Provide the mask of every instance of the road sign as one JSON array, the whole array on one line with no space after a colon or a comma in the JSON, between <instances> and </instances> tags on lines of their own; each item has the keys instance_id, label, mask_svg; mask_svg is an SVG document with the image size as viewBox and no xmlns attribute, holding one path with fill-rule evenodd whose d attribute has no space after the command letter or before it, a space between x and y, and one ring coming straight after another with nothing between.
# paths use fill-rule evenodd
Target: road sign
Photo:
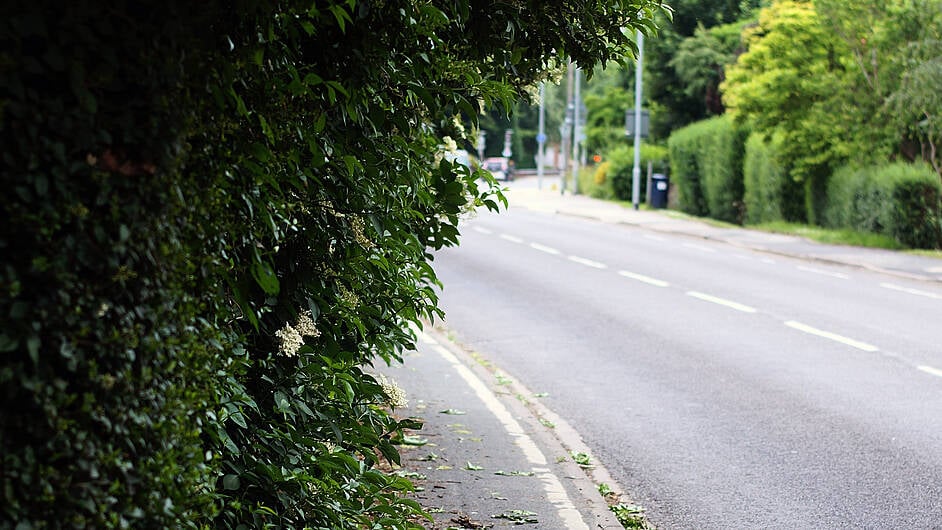
<instances>
[{"instance_id":1,"label":"road sign","mask_svg":"<svg viewBox=\"0 0 942 530\"><path fill-rule=\"evenodd\" d=\"M545 143L547 139L547 136L543 133L541 133L536 136L536 141L539 143Z\"/></svg>"}]
</instances>

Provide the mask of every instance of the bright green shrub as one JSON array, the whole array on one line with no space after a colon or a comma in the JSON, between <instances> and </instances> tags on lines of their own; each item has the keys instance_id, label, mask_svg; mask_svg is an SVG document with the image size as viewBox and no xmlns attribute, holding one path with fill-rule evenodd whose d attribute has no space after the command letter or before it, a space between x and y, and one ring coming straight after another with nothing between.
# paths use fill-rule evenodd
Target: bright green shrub
<instances>
[{"instance_id":1,"label":"bright green shrub","mask_svg":"<svg viewBox=\"0 0 942 530\"><path fill-rule=\"evenodd\" d=\"M764 140L760 134L751 134L746 143L743 167L744 185L745 222L753 224L782 220L799 223L805 219L802 186L789 177L788 166L779 148L781 137L775 136L770 140Z\"/></svg>"},{"instance_id":2,"label":"bright green shrub","mask_svg":"<svg viewBox=\"0 0 942 530\"><path fill-rule=\"evenodd\" d=\"M699 165L702 172L702 188L710 217L727 222L742 223L744 182L743 177L743 160L745 149L745 141L748 135L746 130L735 125L731 117L724 116L702 121L696 129L702 136L700 144Z\"/></svg>"},{"instance_id":3,"label":"bright green shrub","mask_svg":"<svg viewBox=\"0 0 942 530\"><path fill-rule=\"evenodd\" d=\"M611 165L608 171L608 177L616 198L627 201L632 200L632 185L634 162L634 147L630 145L624 145L608 153L608 159ZM640 181L640 200L644 201L646 190L647 172L650 164L653 173L666 173L668 167L667 160L667 151L666 147L649 144L641 144L640 161L641 176Z\"/></svg>"},{"instance_id":4,"label":"bright green shrub","mask_svg":"<svg viewBox=\"0 0 942 530\"><path fill-rule=\"evenodd\" d=\"M861 231L888 235L907 246L921 248L937 248L940 244L940 195L942 191L937 174L927 166L919 164L895 163L879 167L844 167L829 179L824 219L826 226L838 228L850 228Z\"/></svg>"},{"instance_id":5,"label":"bright green shrub","mask_svg":"<svg viewBox=\"0 0 942 530\"><path fill-rule=\"evenodd\" d=\"M668 139L668 147L670 166L670 176L672 184L677 191L678 204L681 210L687 213L698 216L705 216L709 213L702 182L702 169L700 163L701 144L703 140L703 136L698 129L699 124L693 124L674 131Z\"/></svg>"}]
</instances>

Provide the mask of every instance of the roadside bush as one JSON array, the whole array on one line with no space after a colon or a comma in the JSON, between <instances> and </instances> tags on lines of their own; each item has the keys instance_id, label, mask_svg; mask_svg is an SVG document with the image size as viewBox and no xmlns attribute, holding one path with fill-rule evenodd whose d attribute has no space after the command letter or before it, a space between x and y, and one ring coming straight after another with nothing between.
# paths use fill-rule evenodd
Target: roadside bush
<instances>
[{"instance_id":1,"label":"roadside bush","mask_svg":"<svg viewBox=\"0 0 942 530\"><path fill-rule=\"evenodd\" d=\"M422 510L402 493L412 487L407 480L378 471L379 459L398 460L393 438L414 421L398 421L388 412L393 391L368 374L371 363L395 361L414 340L408 325L438 316L430 251L457 243L459 214L473 207L497 208L496 197L475 184L484 175L436 158L444 136L463 139L459 116L476 116L481 103L507 105L543 76L544 58L564 51L586 68L626 54L630 42L608 40L633 20L617 2L586 9L585 20L605 22L517 34L509 44L506 27L549 28L555 13L539 10L471 10L470 5L420 2L239 2L121 2L14 0L0 6L0 180L6 193L0 207L0 395L5 403L0 422L0 528L414 528Z\"/></svg>"},{"instance_id":2,"label":"roadside bush","mask_svg":"<svg viewBox=\"0 0 942 530\"><path fill-rule=\"evenodd\" d=\"M668 147L671 181L677 192L678 205L682 211L695 216L706 216L709 212L705 195L703 189L702 175L703 169L700 163L701 142L705 139L699 130L699 124L694 124L674 131L668 139Z\"/></svg>"},{"instance_id":3,"label":"roadside bush","mask_svg":"<svg viewBox=\"0 0 942 530\"><path fill-rule=\"evenodd\" d=\"M851 228L855 230L889 235L905 246L919 248L938 248L942 242L940 231L940 195L942 191L937 174L925 165L900 162L878 167L845 167L836 172L829 180L824 218L827 226L837 228Z\"/></svg>"},{"instance_id":4,"label":"roadside bush","mask_svg":"<svg viewBox=\"0 0 942 530\"><path fill-rule=\"evenodd\" d=\"M743 167L744 187L745 223L756 224L778 221L801 222L805 220L802 186L790 177L789 168L779 148L781 137L775 136L767 141L759 134L751 134L746 142Z\"/></svg>"},{"instance_id":5,"label":"roadside bush","mask_svg":"<svg viewBox=\"0 0 942 530\"><path fill-rule=\"evenodd\" d=\"M668 140L671 166L671 176L678 189L681 209L694 215L711 217L728 222L741 223L743 218L743 161L747 131L735 125L732 119L725 115L692 124L674 132Z\"/></svg>"},{"instance_id":6,"label":"roadside bush","mask_svg":"<svg viewBox=\"0 0 942 530\"><path fill-rule=\"evenodd\" d=\"M611 182L612 189L616 198L620 200L628 201L632 200L632 185L634 161L634 147L624 145L608 153L608 159L611 165L608 171L608 178ZM668 168L667 157L667 149L662 146L642 143L640 153L640 167L641 171L640 188L640 198L643 203L646 193L648 168L650 164L653 173L666 173Z\"/></svg>"},{"instance_id":7,"label":"roadside bush","mask_svg":"<svg viewBox=\"0 0 942 530\"><path fill-rule=\"evenodd\" d=\"M722 116L702 121L696 129L702 136L699 155L699 166L702 172L702 188L710 217L723 221L741 224L743 220L743 195L744 191L743 162L745 143L748 134L746 130L735 125L731 117Z\"/></svg>"}]
</instances>

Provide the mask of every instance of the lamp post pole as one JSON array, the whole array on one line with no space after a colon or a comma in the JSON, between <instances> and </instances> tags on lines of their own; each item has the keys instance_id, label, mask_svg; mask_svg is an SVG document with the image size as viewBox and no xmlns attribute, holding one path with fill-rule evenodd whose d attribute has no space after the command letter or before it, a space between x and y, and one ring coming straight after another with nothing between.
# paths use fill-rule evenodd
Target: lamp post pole
<instances>
[{"instance_id":1,"label":"lamp post pole","mask_svg":"<svg viewBox=\"0 0 942 530\"><path fill-rule=\"evenodd\" d=\"M642 124L642 77L643 55L643 35L639 29L636 33L638 50L638 55L636 63L635 95L634 142L634 163L632 173L632 202L635 210L639 210L640 194L640 159Z\"/></svg>"},{"instance_id":2,"label":"lamp post pole","mask_svg":"<svg viewBox=\"0 0 942 530\"><path fill-rule=\"evenodd\" d=\"M544 174L545 150L546 137L545 130L545 81L540 86L540 91L539 95L540 101L539 109L538 132L537 138L538 144L538 158L537 165L538 189L542 191L542 182Z\"/></svg>"}]
</instances>

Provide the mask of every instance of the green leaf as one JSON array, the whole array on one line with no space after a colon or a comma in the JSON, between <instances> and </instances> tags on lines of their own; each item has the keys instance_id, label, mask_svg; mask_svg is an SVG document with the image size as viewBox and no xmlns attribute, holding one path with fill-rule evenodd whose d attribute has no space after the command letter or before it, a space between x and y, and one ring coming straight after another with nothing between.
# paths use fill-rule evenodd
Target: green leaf
<instances>
[{"instance_id":1,"label":"green leaf","mask_svg":"<svg viewBox=\"0 0 942 530\"><path fill-rule=\"evenodd\" d=\"M239 489L240 485L240 480L238 476L233 474L228 474L223 477L223 487L227 490L235 490Z\"/></svg>"},{"instance_id":2,"label":"green leaf","mask_svg":"<svg viewBox=\"0 0 942 530\"><path fill-rule=\"evenodd\" d=\"M251 271L252 275L256 282L266 294L273 295L277 295L280 290L280 284L273 267L270 263L258 261L252 264Z\"/></svg>"}]
</instances>

